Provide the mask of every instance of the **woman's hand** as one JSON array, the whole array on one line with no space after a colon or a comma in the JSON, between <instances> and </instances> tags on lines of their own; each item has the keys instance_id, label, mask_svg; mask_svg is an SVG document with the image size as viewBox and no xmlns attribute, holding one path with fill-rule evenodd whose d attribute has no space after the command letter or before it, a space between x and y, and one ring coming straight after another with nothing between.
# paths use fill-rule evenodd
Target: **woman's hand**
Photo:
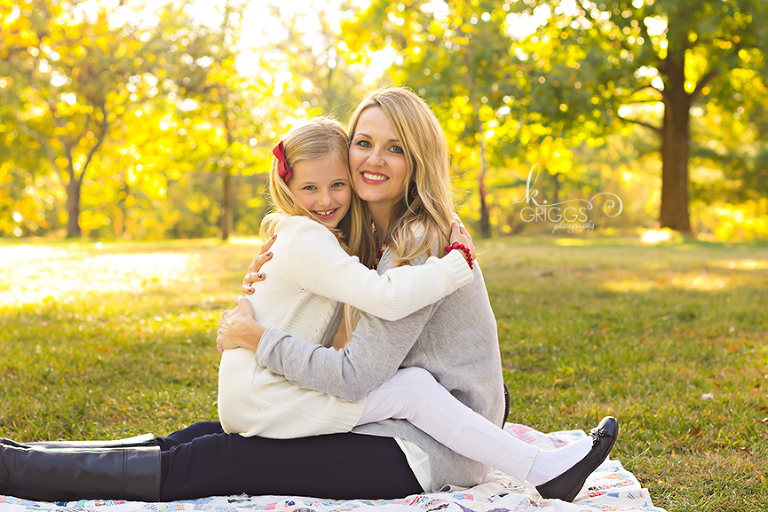
<instances>
[{"instance_id":1,"label":"woman's hand","mask_svg":"<svg viewBox=\"0 0 768 512\"><path fill-rule=\"evenodd\" d=\"M259 252L250 265L243 280L242 289L245 294L253 294L254 290L252 285L256 282L263 281L265 277L265 275L259 271L263 264L272 259L272 253L268 252L278 235L273 235L268 241L261 246Z\"/></svg>"},{"instance_id":2,"label":"woman's hand","mask_svg":"<svg viewBox=\"0 0 768 512\"><path fill-rule=\"evenodd\" d=\"M472 239L461 222L459 218L455 216L452 226L449 245L455 242L462 244L469 249L472 260L476 259L476 254Z\"/></svg>"},{"instance_id":3,"label":"woman's hand","mask_svg":"<svg viewBox=\"0 0 768 512\"><path fill-rule=\"evenodd\" d=\"M217 333L217 350L221 353L226 350L242 347L255 352L258 347L260 339L266 329L255 321L253 311L249 301L243 297L238 297L237 302L237 307L233 310L224 311Z\"/></svg>"}]
</instances>

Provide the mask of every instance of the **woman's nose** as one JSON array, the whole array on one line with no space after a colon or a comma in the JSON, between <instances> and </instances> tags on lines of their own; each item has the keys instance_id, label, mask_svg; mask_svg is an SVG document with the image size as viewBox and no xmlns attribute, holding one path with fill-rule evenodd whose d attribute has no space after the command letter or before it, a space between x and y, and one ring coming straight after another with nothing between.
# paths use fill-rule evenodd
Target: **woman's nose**
<instances>
[{"instance_id":1,"label":"woman's nose","mask_svg":"<svg viewBox=\"0 0 768 512\"><path fill-rule=\"evenodd\" d=\"M384 160L381 155L379 150L374 150L370 152L368 159L368 163L373 166L383 166Z\"/></svg>"}]
</instances>

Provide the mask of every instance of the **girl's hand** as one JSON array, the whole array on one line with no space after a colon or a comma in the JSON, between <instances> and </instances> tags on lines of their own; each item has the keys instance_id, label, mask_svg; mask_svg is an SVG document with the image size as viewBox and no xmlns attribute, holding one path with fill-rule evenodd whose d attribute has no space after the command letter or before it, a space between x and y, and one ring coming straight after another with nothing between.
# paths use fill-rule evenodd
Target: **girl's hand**
<instances>
[{"instance_id":1,"label":"girl's hand","mask_svg":"<svg viewBox=\"0 0 768 512\"><path fill-rule=\"evenodd\" d=\"M253 311L249 301L243 297L238 297L237 306L234 310L224 312L217 333L217 350L221 353L226 350L242 347L255 352L258 347L260 339L266 329L255 321Z\"/></svg>"},{"instance_id":2,"label":"girl's hand","mask_svg":"<svg viewBox=\"0 0 768 512\"><path fill-rule=\"evenodd\" d=\"M267 242L262 245L257 256L253 260L247 271L243 281L242 287L243 293L250 295L254 292L253 284L256 282L263 281L265 277L265 275L259 271L263 264L272 259L272 253L268 252L278 235L273 235Z\"/></svg>"},{"instance_id":3,"label":"girl's hand","mask_svg":"<svg viewBox=\"0 0 768 512\"><path fill-rule=\"evenodd\" d=\"M476 259L476 252L471 237L466 230L457 216L452 224L450 243L451 244L455 242L462 244L469 249L472 260Z\"/></svg>"}]
</instances>

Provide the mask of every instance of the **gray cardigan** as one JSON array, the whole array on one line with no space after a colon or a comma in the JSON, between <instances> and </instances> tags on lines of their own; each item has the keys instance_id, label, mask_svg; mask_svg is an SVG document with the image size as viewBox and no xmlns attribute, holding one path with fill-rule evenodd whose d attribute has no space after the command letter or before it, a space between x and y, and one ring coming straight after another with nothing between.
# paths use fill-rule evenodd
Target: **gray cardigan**
<instances>
[{"instance_id":1,"label":"gray cardigan","mask_svg":"<svg viewBox=\"0 0 768 512\"><path fill-rule=\"evenodd\" d=\"M399 367L421 367L431 372L435 378L459 400L497 425L501 424L504 406L502 373L495 320L479 266L475 264L473 281L439 301L397 321L386 321L363 313L348 347L339 351L294 339L284 332L270 328L262 336L256 355L257 361L300 387L320 391L352 401L357 401L394 374ZM378 423L355 427L353 432L411 440L428 453L434 492L445 489L447 485L469 487L480 484L490 468L455 453L404 420L386 420Z\"/></svg>"}]
</instances>

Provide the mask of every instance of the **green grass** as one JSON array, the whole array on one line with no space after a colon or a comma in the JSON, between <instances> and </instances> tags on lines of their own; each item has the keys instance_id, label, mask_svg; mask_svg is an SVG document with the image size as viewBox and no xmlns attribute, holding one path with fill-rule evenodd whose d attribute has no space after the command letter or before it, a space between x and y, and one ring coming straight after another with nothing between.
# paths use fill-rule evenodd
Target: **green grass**
<instances>
[{"instance_id":1,"label":"green grass","mask_svg":"<svg viewBox=\"0 0 768 512\"><path fill-rule=\"evenodd\" d=\"M671 511L767 511L768 507L768 246L686 242L649 246L630 239L578 237L570 238L516 238L478 242L480 258L497 321L505 375L512 397L511 419L543 431L590 428L606 413L619 417L623 429L613 454L649 489L655 504ZM0 436L20 440L109 438L151 431L161 436L194 421L216 419L217 355L214 338L221 311L232 306L243 274L258 247L205 241L113 244L42 242L20 245L2 241L0 253Z\"/></svg>"}]
</instances>

